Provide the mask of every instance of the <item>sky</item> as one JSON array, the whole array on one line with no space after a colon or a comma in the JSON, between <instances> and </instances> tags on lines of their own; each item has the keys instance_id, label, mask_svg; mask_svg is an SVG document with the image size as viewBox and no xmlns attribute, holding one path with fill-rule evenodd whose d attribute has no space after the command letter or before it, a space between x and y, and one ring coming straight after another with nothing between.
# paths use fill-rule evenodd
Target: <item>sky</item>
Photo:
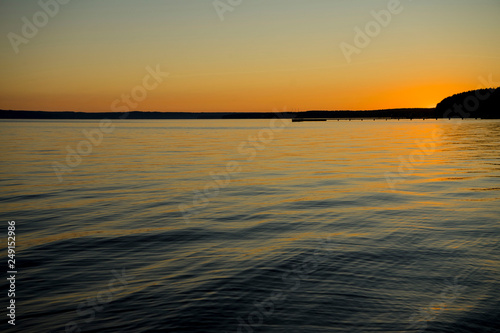
<instances>
[{"instance_id":1,"label":"sky","mask_svg":"<svg viewBox=\"0 0 500 333\"><path fill-rule=\"evenodd\" d=\"M362 110L407 107L433 107L442 99L452 94L486 86L500 86L500 0L211 0L84 0L0 0L0 109L27 110L108 112L130 110L200 112L311 110Z\"/></svg>"}]
</instances>

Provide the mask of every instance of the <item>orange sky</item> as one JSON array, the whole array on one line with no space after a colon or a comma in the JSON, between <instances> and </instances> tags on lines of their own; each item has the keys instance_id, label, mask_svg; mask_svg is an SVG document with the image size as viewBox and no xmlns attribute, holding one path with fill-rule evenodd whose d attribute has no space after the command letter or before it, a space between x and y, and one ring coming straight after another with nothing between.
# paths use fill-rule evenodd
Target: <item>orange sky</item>
<instances>
[{"instance_id":1,"label":"orange sky","mask_svg":"<svg viewBox=\"0 0 500 333\"><path fill-rule=\"evenodd\" d=\"M146 66L171 73L142 99L126 106L131 110L185 111L254 111L328 109L367 109L409 107L431 107L448 95L480 87L483 79L500 82L500 46L497 35L500 28L500 2L494 0L476 1L400 1L394 0L346 1L298 0L243 1L240 5L215 8L212 1L125 0L118 2L71 2L44 10L37 1L21 1L7 0L0 4L0 27L4 36L0 45L0 62L3 66L0 81L0 109L111 111L113 102L134 91L139 91L148 72ZM357 27L366 34L366 27L370 33L368 45L356 44ZM35 36L26 36L26 25L35 23L39 20ZM358 51L346 56L342 45L357 47Z\"/></svg>"}]
</instances>

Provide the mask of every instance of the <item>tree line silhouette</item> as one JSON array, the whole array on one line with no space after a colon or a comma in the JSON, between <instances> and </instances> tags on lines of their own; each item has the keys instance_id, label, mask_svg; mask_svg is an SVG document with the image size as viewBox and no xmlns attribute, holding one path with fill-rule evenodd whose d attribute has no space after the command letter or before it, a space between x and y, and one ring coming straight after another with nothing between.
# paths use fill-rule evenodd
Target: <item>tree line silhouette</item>
<instances>
[{"instance_id":1,"label":"tree line silhouette","mask_svg":"<svg viewBox=\"0 0 500 333\"><path fill-rule=\"evenodd\" d=\"M443 118L450 117L476 118L491 119L500 119L500 88L494 89L483 89L473 90L456 94L446 98L436 105L436 111L439 113L443 113Z\"/></svg>"},{"instance_id":2,"label":"tree line silhouette","mask_svg":"<svg viewBox=\"0 0 500 333\"><path fill-rule=\"evenodd\" d=\"M411 108L359 111L337 111L319 110L288 112L179 112L136 111L127 113L119 112L109 112L95 113L66 111L58 112L36 111L0 110L0 119L65 119L69 120L78 119L269 119L278 117L289 119L357 119L375 118L398 119L467 118L500 119L500 88L473 90L456 94L446 98L437 104L436 108Z\"/></svg>"}]
</instances>

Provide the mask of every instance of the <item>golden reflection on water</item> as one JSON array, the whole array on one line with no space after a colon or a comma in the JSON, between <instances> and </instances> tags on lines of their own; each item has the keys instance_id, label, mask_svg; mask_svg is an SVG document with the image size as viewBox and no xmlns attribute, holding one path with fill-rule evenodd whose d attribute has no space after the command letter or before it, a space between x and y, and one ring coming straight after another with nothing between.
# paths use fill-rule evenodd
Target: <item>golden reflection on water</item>
<instances>
[{"instance_id":1,"label":"golden reflection on water","mask_svg":"<svg viewBox=\"0 0 500 333\"><path fill-rule=\"evenodd\" d=\"M209 322L221 308L240 311L229 314L230 321L246 311L257 300L263 300L277 290L287 294L286 310L303 324L321 312L325 327L331 327L329 320L345 310L345 323L350 331L361 313L367 321L390 323L392 328L375 326L380 331L404 331L412 314L427 311L445 318L462 318L474 312L489 313L491 308L481 303L491 296L497 302L495 282L500 270L498 255L498 206L500 186L500 121L348 121L317 123L290 123L267 140L255 141L269 126L268 120L189 121L117 121L115 132L105 135L102 142L59 182L52 169L52 162L64 163L67 147L75 147L83 139L82 130L95 128L96 122L1 122L1 140L2 218L16 219L19 230L18 250L27 266L23 270L24 287L35 295L19 307L35 313L74 311L72 306L95 296L109 280L110 267L130 267L129 287L115 291L117 313L135 313L138 302L146 309L158 309L160 321L179 323L203 313ZM476 269L483 274L464 276L469 287L456 303L440 304L439 294L448 286L442 283ZM385 177L387 172L398 173L402 162L413 166L393 189ZM196 198L225 175L229 177L204 201ZM194 211L186 221L178 207L194 205ZM299 272L301 289L291 292L294 280L293 270ZM51 284L48 292L40 291L41 276ZM228 162L237 163L238 172L228 173ZM309 262L317 266L308 274L302 269Z\"/></svg>"},{"instance_id":2,"label":"golden reflection on water","mask_svg":"<svg viewBox=\"0 0 500 333\"><path fill-rule=\"evenodd\" d=\"M194 193L215 182L210 173L222 173L229 161L237 162L241 168L209 203L209 209L201 210L200 215L238 213L244 207L268 209L270 205L288 205L290 211L299 212L294 203L331 203L339 206L320 207L326 211L375 210L399 209L415 205L447 207L452 204L418 187L449 183L448 191L470 191L495 194L499 187L485 184L483 179L499 169L497 145L500 141L500 121L450 121L444 120L392 121L335 121L320 123L292 123L288 120L284 129L274 133L272 140L252 146L260 131L269 127L269 120L220 120L214 121L176 120L172 121L116 121L116 131L105 135L101 144L94 147L91 155L82 157L82 163L65 176L60 184L52 171L52 162L65 163L67 146L74 147L85 138L81 130L96 128L96 122L1 122L1 129L3 162L0 171L9 186L6 193L10 197L40 196L5 203L3 209L7 211L36 210L51 209L64 211L85 207L105 213L126 202L143 207L128 218L140 219L154 209L159 215L175 216L177 200L190 203ZM34 246L59 239L92 236L102 232L109 235L115 227L121 228L120 233L141 233L162 228L143 228L150 220L137 225L129 223L124 226L122 221L92 222L96 231L88 231L86 222L70 224L65 232L51 229L27 232L24 236L25 246ZM407 179L396 189L421 199L391 207L379 207L380 203L367 201L354 207L342 205L345 201L392 192L384 176L386 172L398 172L402 160L408 161L412 155L417 157L412 171L405 175ZM277 209L270 217L239 222L249 226L264 225L276 216L288 214ZM460 202L493 202L499 199L493 195L482 197L459 197ZM252 160L238 148L245 143L254 149L255 156ZM231 194L235 191L246 198L246 202L232 202ZM430 150L422 151L421 141L426 143ZM299 233L285 237L301 237ZM438 140L434 133L442 133Z\"/></svg>"}]
</instances>

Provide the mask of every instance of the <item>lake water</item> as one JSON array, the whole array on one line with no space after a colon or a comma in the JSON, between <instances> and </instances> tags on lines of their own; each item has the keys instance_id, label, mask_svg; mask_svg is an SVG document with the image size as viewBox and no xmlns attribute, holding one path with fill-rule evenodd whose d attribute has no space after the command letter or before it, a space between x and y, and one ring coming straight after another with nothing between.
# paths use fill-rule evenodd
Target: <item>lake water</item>
<instances>
[{"instance_id":1,"label":"lake water","mask_svg":"<svg viewBox=\"0 0 500 333\"><path fill-rule=\"evenodd\" d=\"M279 120L224 120L116 121L101 130L98 121L1 121L0 126L1 177L2 265L7 272L7 221L16 220L16 327L7 324L7 301L4 295L2 332L446 332L499 332L500 300L500 120L340 121L295 123ZM3 278L2 294L10 288ZM92 144L82 131L92 136Z\"/></svg>"}]
</instances>

